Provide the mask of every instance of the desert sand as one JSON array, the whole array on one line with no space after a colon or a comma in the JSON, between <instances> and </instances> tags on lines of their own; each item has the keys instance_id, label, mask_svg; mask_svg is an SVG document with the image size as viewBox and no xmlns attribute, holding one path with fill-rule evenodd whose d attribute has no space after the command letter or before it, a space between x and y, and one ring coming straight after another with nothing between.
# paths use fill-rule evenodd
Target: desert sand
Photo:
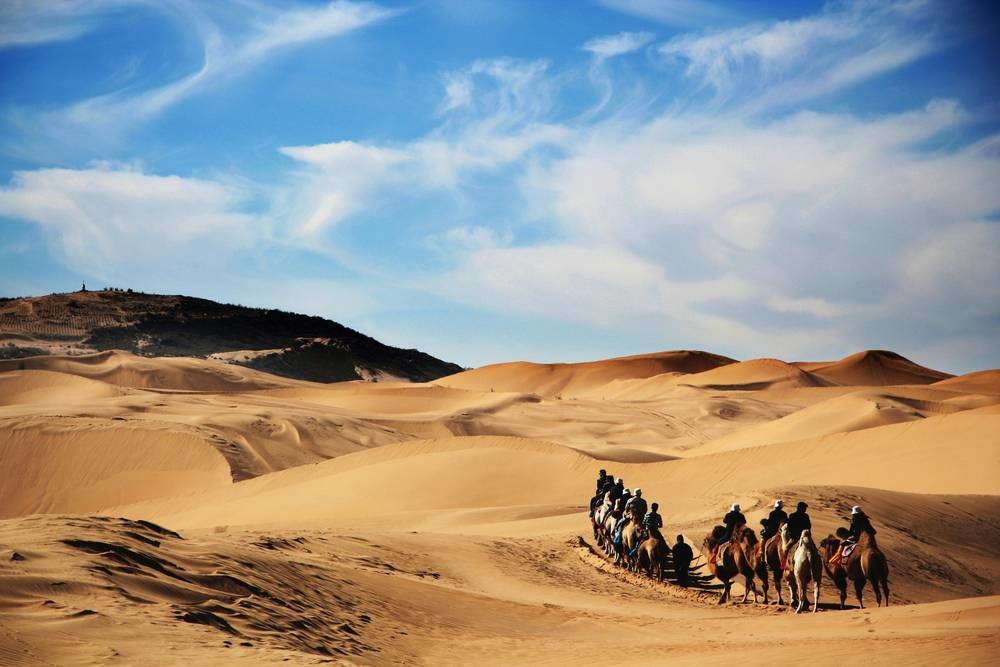
<instances>
[{"instance_id":1,"label":"desert sand","mask_svg":"<svg viewBox=\"0 0 1000 667\"><path fill-rule=\"evenodd\" d=\"M995 664L1000 636L1000 370L953 377L887 352L866 351L835 361L736 360L702 352L668 352L579 364L508 363L468 370L430 383L360 381L322 384L277 377L215 359L149 358L118 351L0 361L0 665L404 664L710 664L729 659L745 664ZM617 570L595 552L586 506L601 467L660 504L667 535L683 534L695 549L734 501L755 527L775 498L808 502L817 539L846 524L851 505L861 504L872 518L891 569L892 605L878 608L869 588L860 610L851 593L844 611L832 582L824 576L818 613L796 615L784 607L752 603L717 605L719 585L702 570L690 589Z\"/></svg>"}]
</instances>

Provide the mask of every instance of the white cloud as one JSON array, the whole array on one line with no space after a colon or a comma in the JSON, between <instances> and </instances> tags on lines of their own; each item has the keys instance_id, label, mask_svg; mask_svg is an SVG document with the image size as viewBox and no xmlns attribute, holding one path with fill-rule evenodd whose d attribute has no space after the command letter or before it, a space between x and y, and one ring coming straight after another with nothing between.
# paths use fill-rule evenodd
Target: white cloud
<instances>
[{"instance_id":1,"label":"white cloud","mask_svg":"<svg viewBox=\"0 0 1000 667\"><path fill-rule=\"evenodd\" d=\"M582 49L593 54L598 58L605 59L630 53L643 47L653 39L653 34L648 32L622 32L617 34L593 39L583 44Z\"/></svg>"},{"instance_id":2,"label":"white cloud","mask_svg":"<svg viewBox=\"0 0 1000 667\"><path fill-rule=\"evenodd\" d=\"M72 40L92 29L93 25L93 15L121 3L114 0L6 0L0 7L0 48L8 47L36 45L46 43Z\"/></svg>"},{"instance_id":3,"label":"white cloud","mask_svg":"<svg viewBox=\"0 0 1000 667\"><path fill-rule=\"evenodd\" d=\"M322 5L303 5L280 8L270 3L251 0L229 4L202 3L184 0L169 4L150 4L142 0L118 0L116 4L149 7L175 17L187 26L191 37L199 42L202 52L202 63L198 69L181 78L138 93L132 92L135 86L84 100L65 109L45 114L42 130L57 137L72 137L88 131L111 138L126 129L151 118L192 95L232 78L239 77L260 63L284 50L347 33L392 17L400 12L369 3L335 0ZM74 3L78 22L90 21L95 6L111 4L108 2Z\"/></svg>"},{"instance_id":4,"label":"white cloud","mask_svg":"<svg viewBox=\"0 0 1000 667\"><path fill-rule=\"evenodd\" d=\"M35 222L48 232L68 266L104 280L158 272L162 275L198 266L200 262L217 262L252 243L261 232L259 220L238 210L246 195L218 182L173 176L154 176L135 170L102 165L87 169L46 169L16 172L11 184L0 190L0 215Z\"/></svg>"},{"instance_id":5,"label":"white cloud","mask_svg":"<svg viewBox=\"0 0 1000 667\"><path fill-rule=\"evenodd\" d=\"M308 166L308 171L297 174L290 209L281 213L298 233L311 234L321 232L379 200L401 201L429 191L446 190L457 197L465 178L515 164L540 148L564 146L573 136L564 126L540 122L548 110L547 83L541 78L547 68L544 62L521 63L505 59L493 61L478 61L447 78L442 109L445 116L440 127L425 136L393 145L364 144L350 141L282 148L281 152Z\"/></svg>"},{"instance_id":6,"label":"white cloud","mask_svg":"<svg viewBox=\"0 0 1000 667\"><path fill-rule=\"evenodd\" d=\"M933 7L913 2L874 3L859 1L829 7L819 14L799 19L756 24L715 32L679 35L660 47L661 54L684 64L686 76L713 90L717 104L738 100L762 109L777 105L788 105L828 94L915 61L940 47L939 41L925 24L933 19Z\"/></svg>"},{"instance_id":7,"label":"white cloud","mask_svg":"<svg viewBox=\"0 0 1000 667\"><path fill-rule=\"evenodd\" d=\"M637 17L662 23L667 25L685 27L695 27L714 22L725 22L731 19L732 15L718 4L704 0L598 0L599 3L611 9Z\"/></svg>"}]
</instances>

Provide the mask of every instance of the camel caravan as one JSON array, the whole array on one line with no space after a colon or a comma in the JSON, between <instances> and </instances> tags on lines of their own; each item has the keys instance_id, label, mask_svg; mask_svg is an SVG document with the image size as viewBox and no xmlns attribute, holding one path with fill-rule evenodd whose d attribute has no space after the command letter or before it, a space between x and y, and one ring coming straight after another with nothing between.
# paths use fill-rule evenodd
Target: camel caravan
<instances>
[{"instance_id":1,"label":"camel caravan","mask_svg":"<svg viewBox=\"0 0 1000 667\"><path fill-rule=\"evenodd\" d=\"M798 502L795 512L789 515L783 510L784 504L779 498L767 518L761 521L762 529L759 537L747 524L739 504L733 504L722 520L703 541L701 552L705 557L708 571L724 585L718 603L729 601L732 583L742 577L745 591L742 600L745 604L752 592L754 602L769 603L769 585L773 579L778 605L785 605L781 585L788 586L789 603L799 614L807 608L810 583L812 587L812 612L818 611L820 588L824 572L839 589L841 609L845 608L848 581L853 582L858 605L864 609L862 597L864 586L870 581L878 606L889 603L888 564L875 539L876 531L860 506L852 507L850 528L840 528L817 545L813 537L807 502ZM598 545L616 565L659 581L663 581L668 564L672 564L677 583L687 587L693 551L680 534L672 547L662 535L663 522L656 502L648 506L640 488L632 490L625 487L623 481L601 470L590 508L594 537Z\"/></svg>"}]
</instances>

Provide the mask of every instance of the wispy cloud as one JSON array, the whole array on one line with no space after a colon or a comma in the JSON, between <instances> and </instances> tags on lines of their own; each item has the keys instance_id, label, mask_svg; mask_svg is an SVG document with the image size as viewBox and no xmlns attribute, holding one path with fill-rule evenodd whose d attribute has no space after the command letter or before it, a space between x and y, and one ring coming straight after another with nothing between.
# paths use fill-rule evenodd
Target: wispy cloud
<instances>
[{"instance_id":1,"label":"wispy cloud","mask_svg":"<svg viewBox=\"0 0 1000 667\"><path fill-rule=\"evenodd\" d=\"M713 92L717 104L738 100L760 108L798 103L837 91L920 59L941 46L940 38L930 25L936 14L932 5L920 2L854 3L832 5L817 15L795 20L753 24L723 31L681 34L660 47L660 54L683 64L687 77Z\"/></svg>"},{"instance_id":2,"label":"wispy cloud","mask_svg":"<svg viewBox=\"0 0 1000 667\"><path fill-rule=\"evenodd\" d=\"M639 49L652 41L654 34L647 32L622 32L617 34L591 39L580 48L593 54L600 59L605 59L630 53Z\"/></svg>"},{"instance_id":3,"label":"wispy cloud","mask_svg":"<svg viewBox=\"0 0 1000 667\"><path fill-rule=\"evenodd\" d=\"M44 114L39 131L70 141L81 136L113 138L137 124L147 121L190 96L245 74L259 64L279 52L351 32L397 15L400 11L369 3L338 0L321 5L278 6L256 0L222 3L204 3L182 0L166 5L150 4L142 0L116 0L119 5L131 4L167 14L181 21L201 49L202 61L198 69L176 80L139 92L133 86L78 102L64 109ZM95 9L111 4L107 2L73 3L74 12L67 12L66 26L83 26L93 21Z\"/></svg>"},{"instance_id":4,"label":"wispy cloud","mask_svg":"<svg viewBox=\"0 0 1000 667\"><path fill-rule=\"evenodd\" d=\"M122 3L116 0L9 0L0 5L0 48L22 46L29 46L53 42L68 41L76 38L92 29L99 13Z\"/></svg>"},{"instance_id":5,"label":"wispy cloud","mask_svg":"<svg viewBox=\"0 0 1000 667\"><path fill-rule=\"evenodd\" d=\"M722 7L722 3L716 3L705 0L598 0L599 4L623 13L668 25L687 28L700 27L710 23L729 22L733 17L733 13Z\"/></svg>"},{"instance_id":6,"label":"wispy cloud","mask_svg":"<svg viewBox=\"0 0 1000 667\"><path fill-rule=\"evenodd\" d=\"M573 134L564 126L543 122L550 109L551 83L544 78L547 66L543 61L523 62L505 59L478 61L445 78L445 97L439 109L441 123L434 131L411 141L385 145L347 141L283 148L279 150L306 167L296 175L295 196L289 197L294 206L282 214L297 234L316 234L364 209L366 205L385 194L388 199L399 199L433 190L447 190L458 196L462 180L472 174L487 172L517 163L539 148L564 146Z\"/></svg>"},{"instance_id":7,"label":"wispy cloud","mask_svg":"<svg viewBox=\"0 0 1000 667\"><path fill-rule=\"evenodd\" d=\"M136 169L110 165L97 165L86 169L45 169L17 172L9 186L0 188L0 216L31 221L41 226L49 235L57 252L70 267L96 277L112 281L129 275L168 274L173 271L193 269L208 260L219 261L250 244L262 234L260 221L240 210L248 195L220 182L173 176L150 175Z\"/></svg>"}]
</instances>

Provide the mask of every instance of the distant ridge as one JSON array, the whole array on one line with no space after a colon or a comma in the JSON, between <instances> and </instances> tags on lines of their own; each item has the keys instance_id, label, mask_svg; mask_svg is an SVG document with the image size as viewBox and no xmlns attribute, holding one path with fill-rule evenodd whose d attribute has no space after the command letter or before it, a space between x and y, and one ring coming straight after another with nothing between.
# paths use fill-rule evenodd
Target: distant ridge
<instances>
[{"instance_id":1,"label":"distant ridge","mask_svg":"<svg viewBox=\"0 0 1000 667\"><path fill-rule=\"evenodd\" d=\"M220 303L188 296L148 294L116 290L102 290L0 300L0 357L10 358L52 354L82 354L118 349L147 357L178 356L212 358L286 377L322 382L391 379L414 381L428 381L463 370L457 364L449 363L417 350L395 348L335 322L320 317Z\"/></svg>"},{"instance_id":2,"label":"distant ridge","mask_svg":"<svg viewBox=\"0 0 1000 667\"><path fill-rule=\"evenodd\" d=\"M698 373L734 363L732 358L701 351L680 350L630 356L581 363L550 363L514 362L489 365L466 371L437 380L438 384L457 388L484 391L507 391L533 393L545 396L561 394L568 396L582 394L617 380L642 379L667 373L678 374Z\"/></svg>"}]
</instances>

